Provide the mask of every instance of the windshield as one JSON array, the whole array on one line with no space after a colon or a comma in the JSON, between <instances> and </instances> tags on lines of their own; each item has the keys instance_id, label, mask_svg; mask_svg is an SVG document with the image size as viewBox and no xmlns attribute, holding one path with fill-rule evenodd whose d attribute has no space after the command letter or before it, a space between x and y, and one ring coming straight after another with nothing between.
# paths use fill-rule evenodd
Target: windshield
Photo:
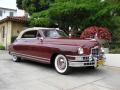
<instances>
[{"instance_id":1,"label":"windshield","mask_svg":"<svg viewBox=\"0 0 120 90\"><path fill-rule=\"evenodd\" d=\"M45 37L54 38L65 37L69 37L61 30L43 30L43 33Z\"/></svg>"}]
</instances>

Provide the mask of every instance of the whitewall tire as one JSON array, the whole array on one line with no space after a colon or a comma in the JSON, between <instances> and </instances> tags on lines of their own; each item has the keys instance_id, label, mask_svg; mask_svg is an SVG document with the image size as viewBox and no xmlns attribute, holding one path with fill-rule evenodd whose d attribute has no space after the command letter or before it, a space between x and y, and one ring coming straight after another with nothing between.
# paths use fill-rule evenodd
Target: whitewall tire
<instances>
[{"instance_id":1,"label":"whitewall tire","mask_svg":"<svg viewBox=\"0 0 120 90\"><path fill-rule=\"evenodd\" d=\"M56 71L61 74L65 74L64 75L69 73L70 69L70 67L69 67L67 58L63 55L61 54L60 54L56 56L54 64Z\"/></svg>"},{"instance_id":2,"label":"whitewall tire","mask_svg":"<svg viewBox=\"0 0 120 90\"><path fill-rule=\"evenodd\" d=\"M14 62L18 62L22 59L21 58L16 56L17 55L12 55L12 59Z\"/></svg>"}]
</instances>

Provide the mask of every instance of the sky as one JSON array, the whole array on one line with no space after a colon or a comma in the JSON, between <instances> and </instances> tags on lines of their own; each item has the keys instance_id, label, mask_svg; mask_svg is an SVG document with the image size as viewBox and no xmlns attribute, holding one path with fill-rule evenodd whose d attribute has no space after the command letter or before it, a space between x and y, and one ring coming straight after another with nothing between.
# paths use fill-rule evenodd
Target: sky
<instances>
[{"instance_id":1,"label":"sky","mask_svg":"<svg viewBox=\"0 0 120 90\"><path fill-rule=\"evenodd\" d=\"M18 10L16 6L16 0L0 0L0 7L13 9L17 9L17 16L23 16L24 15L24 11L22 10Z\"/></svg>"},{"instance_id":2,"label":"sky","mask_svg":"<svg viewBox=\"0 0 120 90\"><path fill-rule=\"evenodd\" d=\"M0 7L8 8L13 9L17 9L16 4L16 0L0 0Z\"/></svg>"},{"instance_id":3,"label":"sky","mask_svg":"<svg viewBox=\"0 0 120 90\"><path fill-rule=\"evenodd\" d=\"M16 0L0 0L0 7L9 8L14 9L18 8L16 6Z\"/></svg>"}]
</instances>

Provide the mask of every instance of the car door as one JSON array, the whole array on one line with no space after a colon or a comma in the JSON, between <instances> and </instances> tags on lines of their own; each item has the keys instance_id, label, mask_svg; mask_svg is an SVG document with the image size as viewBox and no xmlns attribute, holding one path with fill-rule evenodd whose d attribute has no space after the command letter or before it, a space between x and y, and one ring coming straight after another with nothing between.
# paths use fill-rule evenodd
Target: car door
<instances>
[{"instance_id":1,"label":"car door","mask_svg":"<svg viewBox=\"0 0 120 90\"><path fill-rule=\"evenodd\" d=\"M31 54L30 48L32 47L30 47L33 42L34 44L35 38L36 40L37 30L31 30L29 31L24 32L20 39L16 40L13 44L14 44L13 47L14 51L19 54L23 56L26 56Z\"/></svg>"},{"instance_id":2,"label":"car door","mask_svg":"<svg viewBox=\"0 0 120 90\"><path fill-rule=\"evenodd\" d=\"M49 50L45 44L44 45L44 40L42 35L39 30L38 30L35 38L27 39L26 44L27 42L27 47L25 48L27 48L26 52L27 56L31 57L31 59L43 62L44 63L49 63L50 62L50 58L47 57L49 52Z\"/></svg>"},{"instance_id":3,"label":"car door","mask_svg":"<svg viewBox=\"0 0 120 90\"><path fill-rule=\"evenodd\" d=\"M35 36L35 38L30 38L32 39L28 40L29 45L28 46L28 52L27 50L28 54L29 55L32 57L37 58L41 57L41 52L42 54L41 47L41 43L40 38L41 36L38 30L36 30L35 32L34 30ZM36 31L37 31L37 32L36 33Z\"/></svg>"},{"instance_id":4,"label":"car door","mask_svg":"<svg viewBox=\"0 0 120 90\"><path fill-rule=\"evenodd\" d=\"M27 58L29 58L33 60L41 61L47 63L51 62L50 61L50 59L45 56L49 56L47 54L49 50L44 43L44 39L42 42L41 38L43 38L40 32L38 31L40 30L31 30L26 32L21 36L21 39L20 37L18 44L17 42L15 46L14 44L16 51L17 51L23 56Z\"/></svg>"},{"instance_id":5,"label":"car door","mask_svg":"<svg viewBox=\"0 0 120 90\"><path fill-rule=\"evenodd\" d=\"M38 31L37 30L37 34L35 39L30 41L29 42L29 55L33 58L34 58L39 61L41 61L45 63L49 63L51 61L49 59L45 57L44 53L46 48L43 43L44 41L42 36L40 32Z\"/></svg>"}]
</instances>

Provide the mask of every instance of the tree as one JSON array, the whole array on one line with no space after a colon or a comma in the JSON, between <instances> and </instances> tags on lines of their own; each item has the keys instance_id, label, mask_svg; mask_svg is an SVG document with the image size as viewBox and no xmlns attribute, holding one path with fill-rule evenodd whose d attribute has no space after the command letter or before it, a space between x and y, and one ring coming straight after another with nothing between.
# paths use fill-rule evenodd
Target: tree
<instances>
[{"instance_id":1,"label":"tree","mask_svg":"<svg viewBox=\"0 0 120 90\"><path fill-rule=\"evenodd\" d=\"M56 25L62 29L67 32L69 32L69 27L73 27L71 28L76 31L81 30L85 30L83 29L89 26L93 26L93 25L105 27L110 28L109 30L115 26L112 20L112 17L117 13L119 13L119 4L117 3L112 4L107 0L101 2L101 0L21 0L17 0L17 5L20 9L21 7L30 14L29 24L32 26L42 26L47 27L56 26ZM120 0L115 0L118 1ZM112 3L112 0L111 1Z\"/></svg>"},{"instance_id":2,"label":"tree","mask_svg":"<svg viewBox=\"0 0 120 90\"><path fill-rule=\"evenodd\" d=\"M22 9L29 13L31 15L34 13L39 12L43 10L45 10L49 8L49 3L53 1L54 0L17 0L16 3L17 3L17 7L20 9Z\"/></svg>"},{"instance_id":3,"label":"tree","mask_svg":"<svg viewBox=\"0 0 120 90\"><path fill-rule=\"evenodd\" d=\"M20 9L24 9L22 7L22 1L24 0L17 0L16 3L17 3L17 7Z\"/></svg>"},{"instance_id":4,"label":"tree","mask_svg":"<svg viewBox=\"0 0 120 90\"><path fill-rule=\"evenodd\" d=\"M105 2L101 2L100 0L86 0L88 1L82 0L56 0L54 4L53 3L49 9L49 14L48 12L50 19L51 19L60 26L64 26L64 25L73 27L77 27L82 29L86 27L87 26L93 25L106 26L110 26L111 23L109 23L111 18L111 15L110 14L113 8L115 8L118 6L110 5L109 7L109 4Z\"/></svg>"},{"instance_id":5,"label":"tree","mask_svg":"<svg viewBox=\"0 0 120 90\"><path fill-rule=\"evenodd\" d=\"M49 14L48 10L46 10L36 13L32 14L32 15L29 20L29 22L30 26L34 26L43 27L52 27L54 24L51 19L50 19L48 15L49 15L48 12Z\"/></svg>"},{"instance_id":6,"label":"tree","mask_svg":"<svg viewBox=\"0 0 120 90\"><path fill-rule=\"evenodd\" d=\"M116 8L114 8L113 11L113 15L115 16L117 16L115 15L120 16L120 0L106 0L106 2L110 5L114 5L118 7Z\"/></svg>"}]
</instances>

